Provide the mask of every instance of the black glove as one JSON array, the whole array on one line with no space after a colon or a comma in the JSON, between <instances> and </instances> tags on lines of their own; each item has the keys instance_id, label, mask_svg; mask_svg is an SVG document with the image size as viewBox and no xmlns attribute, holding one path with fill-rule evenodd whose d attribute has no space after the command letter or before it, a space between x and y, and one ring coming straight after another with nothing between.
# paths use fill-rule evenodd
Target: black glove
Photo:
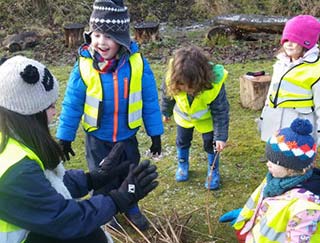
<instances>
[{"instance_id":1,"label":"black glove","mask_svg":"<svg viewBox=\"0 0 320 243\"><path fill-rule=\"evenodd\" d=\"M107 184L119 176L128 174L130 162L129 160L125 161L121 161L120 159L124 152L124 144L122 143L117 143L112 149L108 155L108 156L103 159L99 164L99 168L91 172L87 173L88 185L88 187L93 189L95 190L99 189Z\"/></svg>"},{"instance_id":2,"label":"black glove","mask_svg":"<svg viewBox=\"0 0 320 243\"><path fill-rule=\"evenodd\" d=\"M60 140L59 143L65 156L65 157L66 160L70 160L69 152L72 156L75 156L75 154L71 146L71 141Z\"/></svg>"},{"instance_id":3,"label":"black glove","mask_svg":"<svg viewBox=\"0 0 320 243\"><path fill-rule=\"evenodd\" d=\"M118 189L110 191L109 195L115 203L119 212L124 212L128 210L133 204L138 202L139 200L143 198L150 192L158 186L158 181L154 181L158 177L157 169L155 165L150 165L150 160L143 160L136 168L134 164L130 165L129 174Z\"/></svg>"},{"instance_id":4,"label":"black glove","mask_svg":"<svg viewBox=\"0 0 320 243\"><path fill-rule=\"evenodd\" d=\"M161 153L161 139L160 135L156 136L152 136L151 138L152 140L152 144L150 148L150 153L151 151L152 155L160 155Z\"/></svg>"}]
</instances>

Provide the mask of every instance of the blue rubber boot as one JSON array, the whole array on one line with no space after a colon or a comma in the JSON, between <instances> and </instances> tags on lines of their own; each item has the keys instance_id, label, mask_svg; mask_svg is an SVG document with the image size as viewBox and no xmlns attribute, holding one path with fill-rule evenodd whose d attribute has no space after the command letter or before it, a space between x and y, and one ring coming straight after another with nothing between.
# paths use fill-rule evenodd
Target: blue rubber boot
<instances>
[{"instance_id":1,"label":"blue rubber boot","mask_svg":"<svg viewBox=\"0 0 320 243\"><path fill-rule=\"evenodd\" d=\"M205 188L212 190L215 190L219 188L220 184L220 180L219 165L219 158L216 158L215 165L215 167L212 172L211 179L212 180L208 181L211 173L211 167L214 161L215 157L215 153L212 154L208 153L208 165L207 176L205 184Z\"/></svg>"},{"instance_id":2,"label":"blue rubber boot","mask_svg":"<svg viewBox=\"0 0 320 243\"><path fill-rule=\"evenodd\" d=\"M175 177L177 182L187 181L188 179L189 173L188 175L189 169L189 148L184 149L178 148L177 149L178 167L176 171Z\"/></svg>"}]
</instances>

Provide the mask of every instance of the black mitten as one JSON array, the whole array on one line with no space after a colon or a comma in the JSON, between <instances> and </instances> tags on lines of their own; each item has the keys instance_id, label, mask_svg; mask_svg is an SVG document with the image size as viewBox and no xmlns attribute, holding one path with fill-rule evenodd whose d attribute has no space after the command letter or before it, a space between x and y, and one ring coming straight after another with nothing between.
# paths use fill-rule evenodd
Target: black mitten
<instances>
[{"instance_id":1,"label":"black mitten","mask_svg":"<svg viewBox=\"0 0 320 243\"><path fill-rule=\"evenodd\" d=\"M151 138L152 142L151 148L150 146L150 151L152 154L153 155L160 155L161 153L161 139L160 135L156 136L152 136Z\"/></svg>"},{"instance_id":2,"label":"black mitten","mask_svg":"<svg viewBox=\"0 0 320 243\"><path fill-rule=\"evenodd\" d=\"M143 198L150 192L158 186L158 181L154 181L158 177L157 169L155 165L150 165L150 160L144 160L137 166L131 164L128 175L119 188L115 190L112 190L109 194L115 203L119 212L124 212L128 210L133 204L138 202L139 200Z\"/></svg>"},{"instance_id":3,"label":"black mitten","mask_svg":"<svg viewBox=\"0 0 320 243\"><path fill-rule=\"evenodd\" d=\"M130 162L129 160L120 162L122 161L120 159L124 152L124 143L117 143L112 149L108 155L108 156L103 159L99 164L99 168L91 172L87 173L88 184L88 188L96 190L104 186L116 178L120 176L127 175L128 173Z\"/></svg>"},{"instance_id":4,"label":"black mitten","mask_svg":"<svg viewBox=\"0 0 320 243\"><path fill-rule=\"evenodd\" d=\"M128 173L129 166L131 162L127 160L122 162L109 170L105 170L101 168L99 168L93 171L86 173L87 177L88 187L89 191L91 189L97 190L109 183L116 178L125 173Z\"/></svg>"},{"instance_id":5,"label":"black mitten","mask_svg":"<svg viewBox=\"0 0 320 243\"><path fill-rule=\"evenodd\" d=\"M71 146L71 141L60 140L59 143L64 154L66 159L69 160L70 160L70 158L69 154L72 154L70 155L75 156L75 154Z\"/></svg>"},{"instance_id":6,"label":"black mitten","mask_svg":"<svg viewBox=\"0 0 320 243\"><path fill-rule=\"evenodd\" d=\"M116 166L121 163L121 158L124 154L124 150L125 146L123 142L120 142L115 144L109 154L101 161L99 165L101 169L106 171L110 170ZM128 170L127 168L127 172L128 174Z\"/></svg>"}]
</instances>

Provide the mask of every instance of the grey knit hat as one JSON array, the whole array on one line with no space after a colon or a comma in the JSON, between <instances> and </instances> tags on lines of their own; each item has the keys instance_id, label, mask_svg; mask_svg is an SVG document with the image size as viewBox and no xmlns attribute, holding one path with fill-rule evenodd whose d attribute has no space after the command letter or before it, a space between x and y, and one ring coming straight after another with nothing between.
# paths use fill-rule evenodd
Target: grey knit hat
<instances>
[{"instance_id":1,"label":"grey knit hat","mask_svg":"<svg viewBox=\"0 0 320 243\"><path fill-rule=\"evenodd\" d=\"M30 115L35 114L46 109L56 101L58 97L58 82L55 78L45 66L37 61L21 56L15 56L5 61L0 67L0 106L5 108L8 110L24 115Z\"/></svg>"},{"instance_id":2,"label":"grey knit hat","mask_svg":"<svg viewBox=\"0 0 320 243\"><path fill-rule=\"evenodd\" d=\"M90 28L90 32L95 31L107 34L111 37L114 41L123 46L130 52L130 44L131 40L130 39L129 26L130 20L127 7L123 5L123 0L95 0L93 7L93 11L90 17L90 22L89 20Z\"/></svg>"}]
</instances>

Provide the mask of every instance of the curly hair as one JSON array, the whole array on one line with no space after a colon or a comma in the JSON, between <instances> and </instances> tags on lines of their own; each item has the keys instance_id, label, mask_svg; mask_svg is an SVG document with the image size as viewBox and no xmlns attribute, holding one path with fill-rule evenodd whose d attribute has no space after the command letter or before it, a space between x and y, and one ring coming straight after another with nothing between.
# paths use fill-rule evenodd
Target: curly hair
<instances>
[{"instance_id":1,"label":"curly hair","mask_svg":"<svg viewBox=\"0 0 320 243\"><path fill-rule=\"evenodd\" d=\"M178 49L175 53L169 64L169 66L167 74L167 78L169 78L168 87L168 93L171 95L175 95L181 92L186 92L188 89L188 94L195 96L204 91L212 88L212 84L213 78L212 68L207 57L202 50L198 47L194 46L190 46L190 47ZM187 90L183 88L184 85Z\"/></svg>"}]
</instances>

